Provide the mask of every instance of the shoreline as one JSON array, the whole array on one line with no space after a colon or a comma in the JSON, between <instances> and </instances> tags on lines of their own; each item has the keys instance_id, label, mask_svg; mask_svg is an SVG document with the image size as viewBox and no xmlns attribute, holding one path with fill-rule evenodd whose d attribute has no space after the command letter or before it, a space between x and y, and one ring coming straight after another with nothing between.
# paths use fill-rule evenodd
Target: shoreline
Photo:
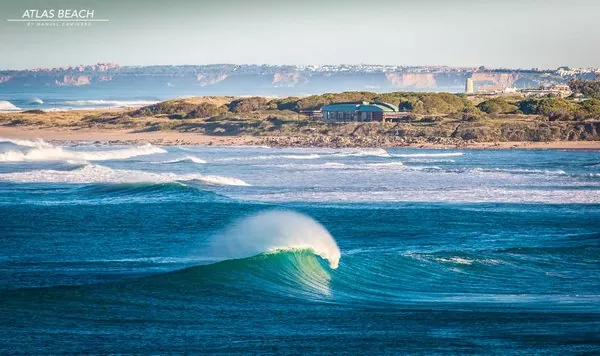
<instances>
[{"instance_id":1,"label":"shoreline","mask_svg":"<svg viewBox=\"0 0 600 356\"><path fill-rule=\"evenodd\" d=\"M337 146L327 145L278 144L279 140L289 142L290 137L284 136L214 136L189 132L163 131L137 132L133 130L113 129L96 129L92 130L80 129L57 129L26 126L14 127L0 126L0 138L13 139L24 139L31 140L40 139L50 142L107 142L117 144L143 144L147 143L166 146L175 145L236 146L252 146L293 147L322 147L341 148ZM511 142L469 142L458 144L412 143L382 147L360 146L350 146L347 148L413 148L446 149L546 149L573 150L600 150L600 141L556 141L548 142L515 141Z\"/></svg>"}]
</instances>

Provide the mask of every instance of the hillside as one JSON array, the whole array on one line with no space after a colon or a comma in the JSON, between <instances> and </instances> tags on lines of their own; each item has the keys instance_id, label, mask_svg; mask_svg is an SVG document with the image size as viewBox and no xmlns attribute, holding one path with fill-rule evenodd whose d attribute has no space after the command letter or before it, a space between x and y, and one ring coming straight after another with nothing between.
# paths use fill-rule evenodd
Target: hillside
<instances>
[{"instance_id":1,"label":"hillside","mask_svg":"<svg viewBox=\"0 0 600 356\"><path fill-rule=\"evenodd\" d=\"M107 130L118 130L137 133L179 132L217 138L252 137L252 143L279 146L380 147L428 144L463 146L478 142L495 143L510 142L593 141L600 141L600 101L594 99L581 102L556 98L526 99L516 97L484 99L444 93L396 93L378 94L367 92L348 92L300 98L271 99L260 97L199 97L171 100L134 110L44 112L39 110L0 114L0 126L93 132ZM385 100L405 109L403 116L397 123L326 123L309 117L304 113L327 103L351 100Z\"/></svg>"}]
</instances>

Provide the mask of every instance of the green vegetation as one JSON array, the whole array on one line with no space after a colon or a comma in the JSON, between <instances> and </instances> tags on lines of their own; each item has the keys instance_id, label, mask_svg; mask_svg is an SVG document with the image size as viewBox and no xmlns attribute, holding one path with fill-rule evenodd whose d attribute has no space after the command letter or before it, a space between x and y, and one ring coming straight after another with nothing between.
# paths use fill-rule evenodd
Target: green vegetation
<instances>
[{"instance_id":1,"label":"green vegetation","mask_svg":"<svg viewBox=\"0 0 600 356\"><path fill-rule=\"evenodd\" d=\"M381 94L369 92L345 92L341 93L329 93L321 95L314 95L299 99L293 98L278 99L274 100L276 108L281 109L284 104L286 109L300 112L307 111L317 110L326 105L339 102L376 101L389 103L398 106L401 110L418 114L451 114L458 113L474 108L473 103L465 96L461 94L439 93L421 93L401 92L387 93Z\"/></svg>"},{"instance_id":2,"label":"green vegetation","mask_svg":"<svg viewBox=\"0 0 600 356\"><path fill-rule=\"evenodd\" d=\"M127 114L133 118L148 117L166 117L170 119L225 119L248 120L273 118L284 119L306 119L311 111L315 111L328 104L343 102L374 101L386 102L398 106L410 120L425 119L430 122L446 118L471 122L488 118L493 119L503 115L534 115L552 121L573 121L600 118L600 99L575 100L552 97L526 99L520 96L502 97L468 97L462 94L397 92L389 93L355 92L343 92L308 96L303 98L293 97L271 99L260 97L235 98L231 97L203 97L171 100L145 107Z\"/></svg>"},{"instance_id":3,"label":"green vegetation","mask_svg":"<svg viewBox=\"0 0 600 356\"><path fill-rule=\"evenodd\" d=\"M473 97L444 93L393 93L379 94L364 92L317 95L301 98L269 99L265 98L201 97L171 100L135 110L107 110L47 112L33 110L25 112L0 114L0 126L14 127L31 126L43 128L75 130L117 129L140 133L159 131L185 132L224 138L239 136L251 137L262 144L290 146L362 147L394 147L410 144L432 143L436 144L461 145L471 142L552 141L600 141L600 98L581 101L557 98L491 97L487 96ZM304 110L319 109L325 102L360 101L384 101L399 105L404 112L397 122L367 122L329 123L314 119Z\"/></svg>"},{"instance_id":4,"label":"green vegetation","mask_svg":"<svg viewBox=\"0 0 600 356\"><path fill-rule=\"evenodd\" d=\"M268 109L268 105L269 101L263 97L250 97L244 98L234 100L227 106L230 112L235 113L245 113L264 110Z\"/></svg>"},{"instance_id":5,"label":"green vegetation","mask_svg":"<svg viewBox=\"0 0 600 356\"><path fill-rule=\"evenodd\" d=\"M222 106L218 106L214 104L210 103L199 103L195 108L190 111L186 113L185 118L187 119L200 118L207 118L214 117L227 114L226 108Z\"/></svg>"},{"instance_id":6,"label":"green vegetation","mask_svg":"<svg viewBox=\"0 0 600 356\"><path fill-rule=\"evenodd\" d=\"M600 99L600 80L588 80L572 79L569 83L570 89L576 94L580 94L586 97L592 98L596 98Z\"/></svg>"},{"instance_id":7,"label":"green vegetation","mask_svg":"<svg viewBox=\"0 0 600 356\"><path fill-rule=\"evenodd\" d=\"M504 98L493 98L480 103L477 106L478 109L488 114L512 114L516 113L520 109L514 103L514 101L509 101Z\"/></svg>"},{"instance_id":8,"label":"green vegetation","mask_svg":"<svg viewBox=\"0 0 600 356\"><path fill-rule=\"evenodd\" d=\"M551 121L566 121L575 120L598 119L600 116L600 101L597 99L592 99L579 102L560 98L541 98L539 99L533 99L523 100L518 103L520 111L524 114L531 115L539 115L547 118Z\"/></svg>"},{"instance_id":9,"label":"green vegetation","mask_svg":"<svg viewBox=\"0 0 600 356\"><path fill-rule=\"evenodd\" d=\"M141 108L137 110L130 114L130 116L135 117L139 117L161 115L174 115L181 116L181 118L185 117L188 113L196 109L198 106L180 99L179 100L170 100L162 102Z\"/></svg>"}]
</instances>

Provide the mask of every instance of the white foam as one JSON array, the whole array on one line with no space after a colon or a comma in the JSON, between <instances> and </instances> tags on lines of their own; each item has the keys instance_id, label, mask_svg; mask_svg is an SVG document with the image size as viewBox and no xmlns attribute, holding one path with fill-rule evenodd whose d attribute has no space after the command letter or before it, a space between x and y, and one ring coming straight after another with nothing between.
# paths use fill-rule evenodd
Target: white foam
<instances>
[{"instance_id":1,"label":"white foam","mask_svg":"<svg viewBox=\"0 0 600 356\"><path fill-rule=\"evenodd\" d=\"M209 175L191 174L159 173L131 170L126 170L114 169L101 165L89 164L74 170L65 171L57 170L41 170L0 174L0 181L7 181L21 183L55 183L78 184L101 183L166 183L182 181L198 181L209 184L220 185L249 186L246 182L235 178Z\"/></svg>"},{"instance_id":2,"label":"white foam","mask_svg":"<svg viewBox=\"0 0 600 356\"><path fill-rule=\"evenodd\" d=\"M395 157L403 157L407 158L414 157L453 157L462 156L465 154L462 152L449 152L447 153L425 153L403 154L390 154L390 156Z\"/></svg>"},{"instance_id":3,"label":"white foam","mask_svg":"<svg viewBox=\"0 0 600 356\"><path fill-rule=\"evenodd\" d=\"M384 149L367 149L365 150L361 150L345 152L341 152L332 154L332 156L347 157L363 157L367 156L384 157L391 157L391 155Z\"/></svg>"},{"instance_id":4,"label":"white foam","mask_svg":"<svg viewBox=\"0 0 600 356\"><path fill-rule=\"evenodd\" d=\"M374 163L369 163L365 164L365 166L370 167L404 167L404 166L403 162L399 161L391 161L393 162Z\"/></svg>"},{"instance_id":5,"label":"white foam","mask_svg":"<svg viewBox=\"0 0 600 356\"><path fill-rule=\"evenodd\" d=\"M451 159L444 159L426 158L411 158L406 162L413 163L452 163L456 162L455 160Z\"/></svg>"},{"instance_id":6,"label":"white foam","mask_svg":"<svg viewBox=\"0 0 600 356\"><path fill-rule=\"evenodd\" d=\"M302 160L306 160L317 159L321 156L317 154L306 154L304 155L265 155L246 157L230 157L218 159L215 159L215 161L242 161L263 160L286 159Z\"/></svg>"},{"instance_id":7,"label":"white foam","mask_svg":"<svg viewBox=\"0 0 600 356\"><path fill-rule=\"evenodd\" d=\"M37 98L33 98L27 102L27 104L32 105L39 105L44 104L43 100L40 100L42 99L35 97Z\"/></svg>"},{"instance_id":8,"label":"white foam","mask_svg":"<svg viewBox=\"0 0 600 356\"><path fill-rule=\"evenodd\" d=\"M563 170L548 170L534 169L512 168L472 168L468 171L476 173L492 173L496 172L500 173L517 174L527 174L548 175L566 175L567 173Z\"/></svg>"},{"instance_id":9,"label":"white foam","mask_svg":"<svg viewBox=\"0 0 600 356\"><path fill-rule=\"evenodd\" d=\"M5 100L0 100L0 112L4 112L21 111L22 109L14 105L10 102Z\"/></svg>"},{"instance_id":10,"label":"white foam","mask_svg":"<svg viewBox=\"0 0 600 356\"><path fill-rule=\"evenodd\" d=\"M184 157L176 159L158 162L156 163L163 164L170 164L175 163L188 162L200 164L204 164L208 162L202 159L195 156L194 156L189 155Z\"/></svg>"},{"instance_id":11,"label":"white foam","mask_svg":"<svg viewBox=\"0 0 600 356\"><path fill-rule=\"evenodd\" d=\"M138 107L155 104L157 101L140 100L134 101L104 100L74 100L72 101L65 101L64 104L78 107L80 106L99 107L97 106L106 107L112 107L116 108L125 107Z\"/></svg>"},{"instance_id":12,"label":"white foam","mask_svg":"<svg viewBox=\"0 0 600 356\"><path fill-rule=\"evenodd\" d=\"M363 191L324 191L320 192L310 191L303 191L262 194L258 195L252 194L237 196L237 198L274 203L293 202L318 202L343 203L352 202L356 203L367 202L444 202L467 203L531 203L554 204L598 204L600 200L600 190L594 189L555 189L551 190L543 189L530 189L526 190L505 188L460 188L448 187L444 189L435 189L424 187L423 189L397 190L392 191L375 189L367 192Z\"/></svg>"},{"instance_id":13,"label":"white foam","mask_svg":"<svg viewBox=\"0 0 600 356\"><path fill-rule=\"evenodd\" d=\"M336 162L326 162L323 164L317 166L322 167L328 169L344 169L348 167L348 165L344 163Z\"/></svg>"},{"instance_id":14,"label":"white foam","mask_svg":"<svg viewBox=\"0 0 600 356\"><path fill-rule=\"evenodd\" d=\"M211 255L229 259L236 259L250 257L267 252L274 252L284 250L310 249L317 255L327 260L333 270L338 267L341 254L336 242L326 228L313 219L305 215L290 211L267 211L239 220L223 233L215 236L211 243Z\"/></svg>"},{"instance_id":15,"label":"white foam","mask_svg":"<svg viewBox=\"0 0 600 356\"><path fill-rule=\"evenodd\" d=\"M290 163L274 165L266 165L266 167L271 167L273 166L286 169L309 170L369 170L396 169L400 168L407 169L412 169L415 167L405 167L401 161L392 161L390 162L381 162L357 164L337 162L328 162L312 164L306 164Z\"/></svg>"},{"instance_id":16,"label":"white foam","mask_svg":"<svg viewBox=\"0 0 600 356\"><path fill-rule=\"evenodd\" d=\"M67 160L84 162L89 161L121 160L139 156L150 155L167 152L166 150L150 144L122 149L115 150L95 151L77 151L66 149L62 147L49 144L41 140L36 141L18 140L9 140L19 146L32 147L29 151L14 150L0 153L0 162L48 161L67 161Z\"/></svg>"},{"instance_id":17,"label":"white foam","mask_svg":"<svg viewBox=\"0 0 600 356\"><path fill-rule=\"evenodd\" d=\"M499 260L494 259L482 258L470 258L458 256L442 257L434 256L436 255L417 253L406 253L402 255L412 258L419 260L419 261L430 262L432 261L446 264L463 265L483 264L484 265L499 265L504 263Z\"/></svg>"},{"instance_id":18,"label":"white foam","mask_svg":"<svg viewBox=\"0 0 600 356\"><path fill-rule=\"evenodd\" d=\"M7 142L11 143L15 145L26 147L34 147L38 148L51 147L53 146L49 143L41 139L32 140L16 139L4 138L0 138L0 142Z\"/></svg>"}]
</instances>

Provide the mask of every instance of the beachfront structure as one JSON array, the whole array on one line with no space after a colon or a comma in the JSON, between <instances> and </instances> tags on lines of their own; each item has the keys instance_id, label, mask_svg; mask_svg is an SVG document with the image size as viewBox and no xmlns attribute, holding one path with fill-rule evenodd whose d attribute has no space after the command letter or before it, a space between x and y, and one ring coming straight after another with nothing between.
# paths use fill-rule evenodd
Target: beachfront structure
<instances>
[{"instance_id":1,"label":"beachfront structure","mask_svg":"<svg viewBox=\"0 0 600 356\"><path fill-rule=\"evenodd\" d=\"M393 121L399 117L399 110L397 106L388 103L378 102L371 103L367 102L351 102L349 103L335 103L322 107L322 116L324 121L329 122L350 122L354 121L363 122L378 121L380 122Z\"/></svg>"},{"instance_id":2,"label":"beachfront structure","mask_svg":"<svg viewBox=\"0 0 600 356\"><path fill-rule=\"evenodd\" d=\"M524 89L520 92L526 97L542 97L551 95L563 98L570 96L572 92L569 85L563 84L554 84L550 85L543 85L536 89Z\"/></svg>"}]
</instances>

